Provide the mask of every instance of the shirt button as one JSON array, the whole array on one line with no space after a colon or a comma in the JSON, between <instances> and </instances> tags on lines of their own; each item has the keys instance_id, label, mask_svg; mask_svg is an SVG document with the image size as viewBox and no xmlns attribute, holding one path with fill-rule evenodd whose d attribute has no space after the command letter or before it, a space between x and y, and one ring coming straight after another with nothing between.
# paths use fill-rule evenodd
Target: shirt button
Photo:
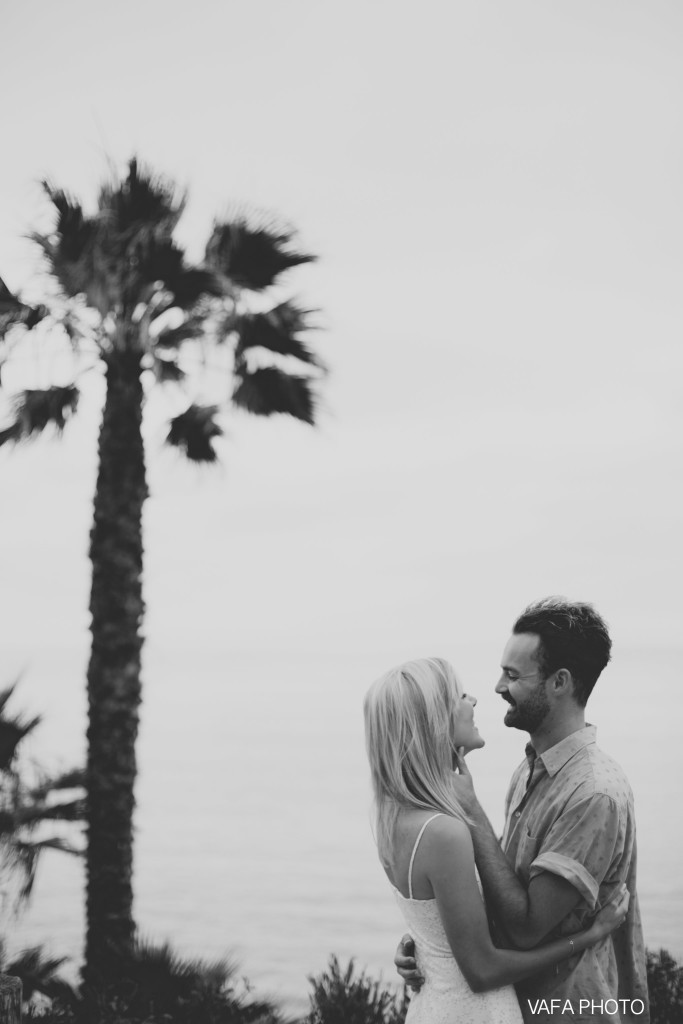
<instances>
[{"instance_id":1,"label":"shirt button","mask_svg":"<svg viewBox=\"0 0 683 1024\"><path fill-rule=\"evenodd\" d=\"M519 818L520 816L521 818L521 810L520 812L519 810L515 812L515 817Z\"/></svg>"}]
</instances>

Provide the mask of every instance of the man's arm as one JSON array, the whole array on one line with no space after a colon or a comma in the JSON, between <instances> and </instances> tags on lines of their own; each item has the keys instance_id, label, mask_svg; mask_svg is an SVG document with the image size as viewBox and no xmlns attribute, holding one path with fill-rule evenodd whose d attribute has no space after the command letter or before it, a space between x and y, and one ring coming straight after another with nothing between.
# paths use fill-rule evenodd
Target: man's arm
<instances>
[{"instance_id":1,"label":"man's arm","mask_svg":"<svg viewBox=\"0 0 683 1024\"><path fill-rule=\"evenodd\" d=\"M485 902L510 943L520 949L529 949L538 944L579 902L581 895L575 887L558 875L544 872L532 880L528 890L522 884L510 866L488 819L474 794L471 777L461 757L460 775L455 778L459 798L475 826L471 831L477 866L484 890ZM393 960L398 973L410 988L418 991L425 980L416 967L414 940L407 934L401 938Z\"/></svg>"},{"instance_id":2,"label":"man's arm","mask_svg":"<svg viewBox=\"0 0 683 1024\"><path fill-rule=\"evenodd\" d=\"M469 791L464 795L465 786L458 785L457 792L474 824L471 832L477 866L482 883L487 906L492 912L494 919L515 947L527 950L537 945L580 902L581 894L573 885L560 876L545 871L532 879L527 890L510 866L490 823L474 793L470 777ZM467 777L462 772L457 780L458 784Z\"/></svg>"}]
</instances>

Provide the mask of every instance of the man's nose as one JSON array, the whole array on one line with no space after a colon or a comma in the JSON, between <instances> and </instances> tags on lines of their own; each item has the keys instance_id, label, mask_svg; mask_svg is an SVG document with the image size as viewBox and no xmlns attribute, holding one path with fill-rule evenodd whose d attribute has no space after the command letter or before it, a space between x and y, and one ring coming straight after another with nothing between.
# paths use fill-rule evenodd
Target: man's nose
<instances>
[{"instance_id":1,"label":"man's nose","mask_svg":"<svg viewBox=\"0 0 683 1024\"><path fill-rule=\"evenodd\" d=\"M499 694L506 692L508 688L508 685L506 677L503 674L498 681L495 687L495 692Z\"/></svg>"}]
</instances>

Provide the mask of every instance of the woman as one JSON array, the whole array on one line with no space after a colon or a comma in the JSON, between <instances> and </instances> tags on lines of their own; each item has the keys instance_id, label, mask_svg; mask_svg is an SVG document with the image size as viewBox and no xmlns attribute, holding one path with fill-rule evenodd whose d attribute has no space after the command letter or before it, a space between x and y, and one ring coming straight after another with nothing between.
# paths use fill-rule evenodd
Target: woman
<instances>
[{"instance_id":1,"label":"woman","mask_svg":"<svg viewBox=\"0 0 683 1024\"><path fill-rule=\"evenodd\" d=\"M405 663L372 684L364 704L367 754L370 762L376 814L376 836L379 855L415 944L419 969L426 980L420 991L412 996L405 1024L521 1024L522 1017L512 984L576 955L604 938L624 921L628 907L628 894L625 889L614 903L601 910L587 930L527 951L497 948L492 941L477 875L468 823L451 784L453 771L466 752L485 745L474 723L474 699L462 693L452 666L443 659L431 658Z\"/></svg>"}]
</instances>

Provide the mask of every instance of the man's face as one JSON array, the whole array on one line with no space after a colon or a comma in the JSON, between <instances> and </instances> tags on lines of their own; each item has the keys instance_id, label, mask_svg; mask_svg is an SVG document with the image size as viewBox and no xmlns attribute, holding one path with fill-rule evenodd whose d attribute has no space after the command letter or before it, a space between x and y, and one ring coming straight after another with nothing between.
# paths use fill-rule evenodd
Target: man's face
<instances>
[{"instance_id":1,"label":"man's face","mask_svg":"<svg viewBox=\"0 0 683 1024\"><path fill-rule=\"evenodd\" d=\"M501 663L502 673L495 689L510 705L505 715L504 721L507 726L534 733L544 721L550 709L550 705L546 695L545 684L537 658L540 639L537 635L529 633L511 635L504 651Z\"/></svg>"}]
</instances>

